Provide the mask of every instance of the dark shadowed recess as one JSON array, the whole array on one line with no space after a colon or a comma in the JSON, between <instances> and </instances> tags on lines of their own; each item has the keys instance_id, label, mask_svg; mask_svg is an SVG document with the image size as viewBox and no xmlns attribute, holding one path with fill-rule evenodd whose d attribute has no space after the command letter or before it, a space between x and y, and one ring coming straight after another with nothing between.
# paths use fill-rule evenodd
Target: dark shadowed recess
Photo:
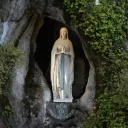
<instances>
[{"instance_id":1,"label":"dark shadowed recess","mask_svg":"<svg viewBox=\"0 0 128 128\"><path fill-rule=\"evenodd\" d=\"M54 43L59 37L59 32L61 27L65 27L66 26L62 23L52 19L48 18L44 18L44 23L39 32L36 40L37 46L37 48L35 54L35 59L37 63L42 71L50 87L51 87L50 76L50 69L51 51ZM73 45L75 55L74 70L75 73L74 74L73 91L73 95L74 99L80 98L82 95L84 93L87 82L89 70L89 64L86 58L80 41L77 35L73 31L68 28L69 34L69 38L71 41Z\"/></svg>"}]
</instances>

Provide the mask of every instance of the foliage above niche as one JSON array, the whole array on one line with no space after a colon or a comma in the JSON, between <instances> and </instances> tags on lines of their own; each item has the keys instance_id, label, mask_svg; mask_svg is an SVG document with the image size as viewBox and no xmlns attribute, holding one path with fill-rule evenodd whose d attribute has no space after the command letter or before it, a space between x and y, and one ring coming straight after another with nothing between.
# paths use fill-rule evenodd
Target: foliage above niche
<instances>
[{"instance_id":1,"label":"foliage above niche","mask_svg":"<svg viewBox=\"0 0 128 128\"><path fill-rule=\"evenodd\" d=\"M121 1L115 0L100 0L100 5L95 5L95 0L92 1L88 0L76 0L74 1L64 0L64 4L67 11L71 16L73 22L76 26L78 28L83 32L87 40L87 44L90 45L93 50L99 56L101 63L97 67L97 88L96 111L92 117L92 118L87 121L87 123L82 127L87 128L100 128L104 127L109 128L115 128L119 127L126 128L128 123L126 121L128 117L127 110L128 102L128 98L127 91L128 89L126 81L128 77L127 70L128 72L128 54L124 46L124 42L127 42L128 16L128 8L127 10L128 0L122 0Z\"/></svg>"}]
</instances>

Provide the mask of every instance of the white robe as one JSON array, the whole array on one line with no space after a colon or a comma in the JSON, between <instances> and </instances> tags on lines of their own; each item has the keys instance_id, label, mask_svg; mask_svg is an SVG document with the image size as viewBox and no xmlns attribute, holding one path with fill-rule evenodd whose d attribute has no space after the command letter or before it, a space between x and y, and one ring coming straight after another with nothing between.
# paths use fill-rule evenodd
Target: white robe
<instances>
[{"instance_id":1,"label":"white robe","mask_svg":"<svg viewBox=\"0 0 128 128\"><path fill-rule=\"evenodd\" d=\"M72 102L72 85L74 78L74 53L72 44L70 40L68 39L62 40L64 39L59 38L55 43L52 50L51 55L51 78L53 94L53 101L56 102L62 101L63 102ZM62 51L62 48L66 49L65 50L65 52Z\"/></svg>"}]
</instances>

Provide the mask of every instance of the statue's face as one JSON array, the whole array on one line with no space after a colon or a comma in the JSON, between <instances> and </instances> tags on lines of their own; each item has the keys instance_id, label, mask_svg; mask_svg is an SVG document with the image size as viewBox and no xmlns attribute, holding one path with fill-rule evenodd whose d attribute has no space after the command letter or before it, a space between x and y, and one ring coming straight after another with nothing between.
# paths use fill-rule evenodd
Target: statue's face
<instances>
[{"instance_id":1,"label":"statue's face","mask_svg":"<svg viewBox=\"0 0 128 128\"><path fill-rule=\"evenodd\" d=\"M62 28L61 31L60 35L61 33L61 38L63 39L67 39L67 29L66 28Z\"/></svg>"}]
</instances>

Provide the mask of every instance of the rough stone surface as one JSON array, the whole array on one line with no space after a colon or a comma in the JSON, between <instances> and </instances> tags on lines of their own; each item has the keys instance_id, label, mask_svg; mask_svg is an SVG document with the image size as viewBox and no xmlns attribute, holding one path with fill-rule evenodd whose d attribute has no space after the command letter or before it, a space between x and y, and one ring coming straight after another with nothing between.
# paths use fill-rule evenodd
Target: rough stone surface
<instances>
[{"instance_id":1,"label":"rough stone surface","mask_svg":"<svg viewBox=\"0 0 128 128\"><path fill-rule=\"evenodd\" d=\"M7 126L6 126L7 124L5 123L4 118L2 116L0 116L0 128L7 128ZM6 124L6 125L5 124Z\"/></svg>"},{"instance_id":2,"label":"rough stone surface","mask_svg":"<svg viewBox=\"0 0 128 128\"><path fill-rule=\"evenodd\" d=\"M96 92L95 87L95 68L93 62L93 61L90 54L88 52L88 48L85 41L83 39L79 34L77 30L75 28L75 30L81 41L86 57L88 60L90 67L89 73L88 80L85 90L85 92L81 98L79 99L78 104L80 106L81 110L89 112L87 113L90 114L93 112L93 109L95 105L94 101L95 95L95 90Z\"/></svg>"},{"instance_id":3,"label":"rough stone surface","mask_svg":"<svg viewBox=\"0 0 128 128\"><path fill-rule=\"evenodd\" d=\"M31 120L29 122L30 124L29 125L31 128L36 127L40 124L42 124L42 127L45 119L46 107L46 102L49 102L51 99L51 93L49 89L46 81L44 77L37 64L33 61L31 64L31 68L29 70L27 78L26 87L26 98L24 100L28 105L27 107L29 111L30 116L29 114Z\"/></svg>"},{"instance_id":4,"label":"rough stone surface","mask_svg":"<svg viewBox=\"0 0 128 128\"><path fill-rule=\"evenodd\" d=\"M26 9L28 4L28 0L10 0L12 1L8 0L1 0L0 3L1 8L0 9L0 15L1 13L0 21L4 22L9 21L16 21L20 19L23 15Z\"/></svg>"},{"instance_id":5,"label":"rough stone surface","mask_svg":"<svg viewBox=\"0 0 128 128\"><path fill-rule=\"evenodd\" d=\"M24 57L24 61L22 66L21 67L17 67L17 65L15 66L12 76L13 76L12 83L12 87L11 85L9 96L10 102L12 106L12 108L15 114L14 120L17 121L13 124L15 124L17 128L19 125L22 126L26 120L26 118L23 118L24 112L24 104L22 102L24 95L24 91L25 79L27 74L29 61L30 47L30 42L32 41L30 41L33 30L33 29L36 19L35 15L31 20L27 28L19 41L18 45L18 49L19 49L25 53Z\"/></svg>"},{"instance_id":6,"label":"rough stone surface","mask_svg":"<svg viewBox=\"0 0 128 128\"><path fill-rule=\"evenodd\" d=\"M6 43L10 42L8 43L14 43L16 42L19 37L20 39L19 35L23 34L23 30L25 25L26 24L28 19L29 19L29 16L24 15L25 12L28 7L29 7L28 4L29 3L28 0L1 0L0 3L0 44ZM14 34L13 36L12 38L12 34ZM13 37L13 41L12 39Z\"/></svg>"}]
</instances>

